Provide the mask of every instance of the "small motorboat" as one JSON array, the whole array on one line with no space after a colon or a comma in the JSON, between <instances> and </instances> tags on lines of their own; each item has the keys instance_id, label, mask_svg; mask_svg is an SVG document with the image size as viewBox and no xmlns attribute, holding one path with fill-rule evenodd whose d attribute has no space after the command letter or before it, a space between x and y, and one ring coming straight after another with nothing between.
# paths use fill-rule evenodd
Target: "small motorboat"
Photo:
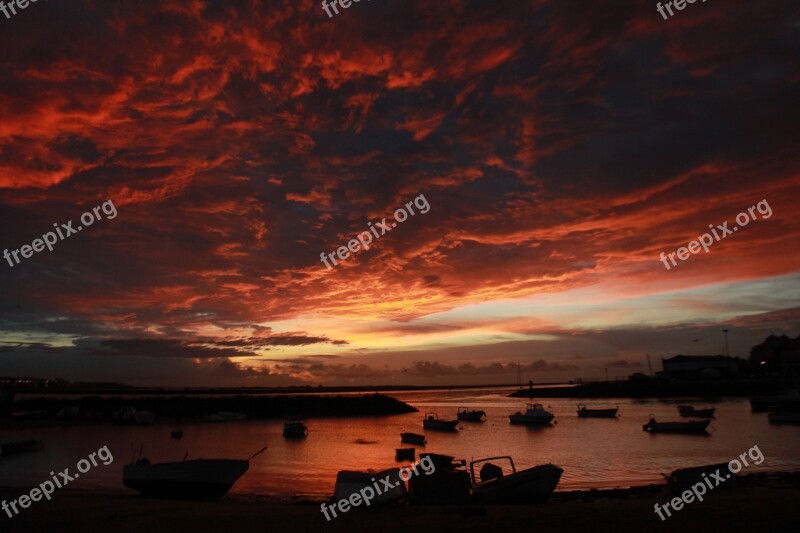
<instances>
[{"instance_id":1,"label":"small motorboat","mask_svg":"<svg viewBox=\"0 0 800 533\"><path fill-rule=\"evenodd\" d=\"M794 410L774 409L769 412L768 417L768 421L772 424L800 424L800 411Z\"/></svg>"},{"instance_id":2,"label":"small motorboat","mask_svg":"<svg viewBox=\"0 0 800 533\"><path fill-rule=\"evenodd\" d=\"M577 408L577 413L578 417L587 418L616 418L617 416L618 408L587 408L585 404L578 404Z\"/></svg>"},{"instance_id":3,"label":"small motorboat","mask_svg":"<svg viewBox=\"0 0 800 533\"><path fill-rule=\"evenodd\" d=\"M782 407L787 406L795 407L800 406L800 388L793 387L785 390L777 394L765 396L752 397L750 401L752 411L767 411L774 407Z\"/></svg>"},{"instance_id":4,"label":"small motorboat","mask_svg":"<svg viewBox=\"0 0 800 533\"><path fill-rule=\"evenodd\" d=\"M436 413L426 413L423 419L423 428L428 430L449 431L455 431L460 420L441 420Z\"/></svg>"},{"instance_id":5,"label":"small motorboat","mask_svg":"<svg viewBox=\"0 0 800 533\"><path fill-rule=\"evenodd\" d=\"M184 435L182 430L173 430L170 435L172 439L178 440L182 439Z\"/></svg>"},{"instance_id":6,"label":"small motorboat","mask_svg":"<svg viewBox=\"0 0 800 533\"><path fill-rule=\"evenodd\" d=\"M472 502L477 504L542 503L550 496L557 486L563 471L560 467L550 464L540 465L517 472L513 460L510 456L498 456L470 462L470 475L473 486ZM506 460L510 463L511 473L505 475L501 467L488 461ZM485 463L481 468L477 477L475 473L475 465Z\"/></svg>"},{"instance_id":7,"label":"small motorboat","mask_svg":"<svg viewBox=\"0 0 800 533\"><path fill-rule=\"evenodd\" d=\"M416 456L415 453L415 448L401 448L396 449L395 462L405 461L414 461Z\"/></svg>"},{"instance_id":8,"label":"small motorboat","mask_svg":"<svg viewBox=\"0 0 800 533\"><path fill-rule=\"evenodd\" d=\"M549 424L555 416L553 414L545 410L542 404L526 404L526 413L517 412L509 416L510 422L512 424L536 425Z\"/></svg>"},{"instance_id":9,"label":"small motorboat","mask_svg":"<svg viewBox=\"0 0 800 533\"><path fill-rule=\"evenodd\" d=\"M716 410L717 409L713 408L697 409L692 406L678 406L678 410L681 417L708 418L713 418Z\"/></svg>"},{"instance_id":10,"label":"small motorboat","mask_svg":"<svg viewBox=\"0 0 800 533\"><path fill-rule=\"evenodd\" d=\"M481 410L470 410L465 407L459 407L457 414L457 419L461 421L482 422L486 417L486 413Z\"/></svg>"},{"instance_id":11,"label":"small motorboat","mask_svg":"<svg viewBox=\"0 0 800 533\"><path fill-rule=\"evenodd\" d=\"M363 489L369 487L372 493L377 493L371 502L381 504L396 502L406 498L408 493L405 483L399 476L400 468L393 468L379 472L339 471L337 475L333 497L334 501L348 500L352 494L357 494ZM375 491L374 487L379 481L389 478L389 487L379 483L380 491Z\"/></svg>"},{"instance_id":12,"label":"small motorboat","mask_svg":"<svg viewBox=\"0 0 800 533\"><path fill-rule=\"evenodd\" d=\"M0 443L0 457L5 457L16 454L36 451L42 448L40 441L34 440L29 440L25 441L21 441Z\"/></svg>"},{"instance_id":13,"label":"small motorboat","mask_svg":"<svg viewBox=\"0 0 800 533\"><path fill-rule=\"evenodd\" d=\"M418 434L414 433L401 433L401 442L406 443L415 444L421 446L425 446L426 442L426 438L425 435Z\"/></svg>"},{"instance_id":14,"label":"small motorboat","mask_svg":"<svg viewBox=\"0 0 800 533\"><path fill-rule=\"evenodd\" d=\"M643 430L653 433L705 433L707 427L710 423L710 419L703 419L674 422L658 422L651 415L649 422L643 426Z\"/></svg>"},{"instance_id":15,"label":"small motorboat","mask_svg":"<svg viewBox=\"0 0 800 533\"><path fill-rule=\"evenodd\" d=\"M291 417L286 420L284 425L283 432L284 437L295 438L301 438L306 437L308 433L308 429L303 420L297 417Z\"/></svg>"}]
</instances>

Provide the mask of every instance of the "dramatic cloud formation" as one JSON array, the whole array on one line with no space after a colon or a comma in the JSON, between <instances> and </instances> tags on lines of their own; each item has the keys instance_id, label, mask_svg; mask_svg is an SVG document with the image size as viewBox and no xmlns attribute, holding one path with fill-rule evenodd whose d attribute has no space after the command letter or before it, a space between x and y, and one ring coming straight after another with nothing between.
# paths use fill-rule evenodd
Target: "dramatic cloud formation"
<instances>
[{"instance_id":1,"label":"dramatic cloud formation","mask_svg":"<svg viewBox=\"0 0 800 533\"><path fill-rule=\"evenodd\" d=\"M800 38L798 13L792 0L736 1L703 4L665 22L648 0L582 2L577 0L399 1L364 2L329 20L315 0L110 2L77 0L42 4L5 22L0 37L0 252L29 246L54 226L112 198L119 215L17 264L0 257L0 373L160 384L412 383L509 382L520 360L526 380L547 381L641 370L646 354L721 353L721 328L730 328L731 353L741 355L770 332L798 334L800 281L796 208L800 194ZM658 258L764 199L774 212L668 272ZM331 271L320 262L320 253L333 250L423 192L431 212L410 218Z\"/></svg>"}]
</instances>

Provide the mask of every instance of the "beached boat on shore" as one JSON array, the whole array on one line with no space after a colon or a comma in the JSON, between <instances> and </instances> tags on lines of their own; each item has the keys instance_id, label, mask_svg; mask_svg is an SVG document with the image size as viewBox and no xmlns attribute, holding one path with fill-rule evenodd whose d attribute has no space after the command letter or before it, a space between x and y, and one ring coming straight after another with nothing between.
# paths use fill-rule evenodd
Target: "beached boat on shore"
<instances>
[{"instance_id":1,"label":"beached boat on shore","mask_svg":"<svg viewBox=\"0 0 800 533\"><path fill-rule=\"evenodd\" d=\"M249 460L213 459L202 459L168 463L151 464L145 458L135 464L123 466L123 482L125 486L138 491L143 495L152 497L182 499L211 499L221 497L227 493L233 485L249 468Z\"/></svg>"},{"instance_id":2,"label":"beached boat on shore","mask_svg":"<svg viewBox=\"0 0 800 533\"><path fill-rule=\"evenodd\" d=\"M707 427L710 423L710 419L704 419L684 421L674 422L657 422L652 416L648 423L643 426L643 430L653 433L705 433Z\"/></svg>"},{"instance_id":3,"label":"beached boat on shore","mask_svg":"<svg viewBox=\"0 0 800 533\"><path fill-rule=\"evenodd\" d=\"M409 495L404 481L399 476L400 468L393 468L379 472L338 471L332 501L348 500L353 494L357 494L364 489L370 488L370 492L377 493L370 503L377 504L383 504L396 502L404 499ZM380 492L374 490L375 480L384 480L389 479L389 488L382 484Z\"/></svg>"},{"instance_id":4,"label":"beached boat on shore","mask_svg":"<svg viewBox=\"0 0 800 533\"><path fill-rule=\"evenodd\" d=\"M617 416L618 408L587 408L585 404L578 404L577 409L577 413L578 417L587 418L616 418Z\"/></svg>"},{"instance_id":5,"label":"beached boat on shore","mask_svg":"<svg viewBox=\"0 0 800 533\"><path fill-rule=\"evenodd\" d=\"M425 435L418 434L414 433L407 432L405 433L401 433L401 442L406 443L415 444L421 446L425 446L426 442L426 438Z\"/></svg>"},{"instance_id":6,"label":"beached boat on shore","mask_svg":"<svg viewBox=\"0 0 800 533\"><path fill-rule=\"evenodd\" d=\"M497 456L470 462L470 475L473 485L472 501L479 504L484 503L488 504L495 503L500 504L523 503L542 503L552 494L558 484L563 471L560 467L550 464L540 465L517 472L513 460L510 456ZM511 474L504 474L501 467L488 461L507 460L511 467ZM475 464L486 463L481 468L477 478L475 472Z\"/></svg>"},{"instance_id":7,"label":"beached boat on shore","mask_svg":"<svg viewBox=\"0 0 800 533\"><path fill-rule=\"evenodd\" d=\"M143 496L172 499L215 499L224 496L249 468L249 461L266 450L266 446L245 460L227 459L201 459L152 464L145 458L123 467L123 484L127 487L140 492Z\"/></svg>"},{"instance_id":8,"label":"beached boat on shore","mask_svg":"<svg viewBox=\"0 0 800 533\"><path fill-rule=\"evenodd\" d=\"M513 424L536 425L545 425L550 423L554 417L553 414L545 410L542 404L526 404L526 413L517 412L509 416L510 423Z\"/></svg>"},{"instance_id":9,"label":"beached boat on shore","mask_svg":"<svg viewBox=\"0 0 800 533\"><path fill-rule=\"evenodd\" d=\"M482 422L485 417L486 419L486 413L481 410L470 410L465 407L459 407L457 414L457 419L461 421Z\"/></svg>"},{"instance_id":10,"label":"beached boat on shore","mask_svg":"<svg viewBox=\"0 0 800 533\"><path fill-rule=\"evenodd\" d=\"M459 420L445 420L439 419L437 413L426 413L423 419L423 428L428 430L449 431L455 431L457 427Z\"/></svg>"},{"instance_id":11,"label":"beached boat on shore","mask_svg":"<svg viewBox=\"0 0 800 533\"><path fill-rule=\"evenodd\" d=\"M681 417L708 418L713 418L716 410L715 408L696 409L694 406L689 406L681 405L677 407Z\"/></svg>"}]
</instances>

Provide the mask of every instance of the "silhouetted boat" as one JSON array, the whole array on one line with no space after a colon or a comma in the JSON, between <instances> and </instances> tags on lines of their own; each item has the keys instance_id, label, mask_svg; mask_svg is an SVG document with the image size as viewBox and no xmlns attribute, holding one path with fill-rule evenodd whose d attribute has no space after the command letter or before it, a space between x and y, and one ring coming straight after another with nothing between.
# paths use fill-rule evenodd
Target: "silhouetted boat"
<instances>
[{"instance_id":1,"label":"silhouetted boat","mask_svg":"<svg viewBox=\"0 0 800 533\"><path fill-rule=\"evenodd\" d=\"M0 457L4 457L16 454L35 451L41 449L41 442L36 440L29 440L25 441L21 441L0 443Z\"/></svg>"},{"instance_id":2,"label":"silhouetted boat","mask_svg":"<svg viewBox=\"0 0 800 533\"><path fill-rule=\"evenodd\" d=\"M297 438L307 437L308 429L301 418L293 417L286 420L284 424L283 433L284 437Z\"/></svg>"},{"instance_id":3,"label":"silhouetted boat","mask_svg":"<svg viewBox=\"0 0 800 533\"><path fill-rule=\"evenodd\" d=\"M779 409L769 411L768 418L769 422L773 424L800 424L800 411L795 410L791 411Z\"/></svg>"},{"instance_id":4,"label":"silhouetted boat","mask_svg":"<svg viewBox=\"0 0 800 533\"><path fill-rule=\"evenodd\" d=\"M710 420L706 419L702 420L694 420L675 422L657 422L652 416L648 423L643 426L643 430L653 433L701 433L706 432L706 428L710 424Z\"/></svg>"},{"instance_id":5,"label":"silhouetted boat","mask_svg":"<svg viewBox=\"0 0 800 533\"><path fill-rule=\"evenodd\" d=\"M357 494L363 489L368 487L375 496L371 501L373 504L390 503L406 498L408 494L405 483L399 476L399 468L394 468L378 472L338 471L333 496L333 501L348 500L352 494ZM389 488L382 483L388 476L389 482ZM374 490L374 483L378 483L379 491Z\"/></svg>"},{"instance_id":6,"label":"silhouetted boat","mask_svg":"<svg viewBox=\"0 0 800 533\"><path fill-rule=\"evenodd\" d=\"M466 421L481 422L486 417L486 413L481 410L470 410L465 407L458 408L457 419L460 421Z\"/></svg>"},{"instance_id":7,"label":"silhouetted boat","mask_svg":"<svg viewBox=\"0 0 800 533\"><path fill-rule=\"evenodd\" d=\"M678 406L678 410L681 417L709 418L713 418L716 408L696 409L692 406Z\"/></svg>"},{"instance_id":8,"label":"silhouetted boat","mask_svg":"<svg viewBox=\"0 0 800 533\"><path fill-rule=\"evenodd\" d=\"M145 496L184 499L218 498L226 494L237 480L248 470L249 461L224 459L202 459L168 463L150 464L145 458L135 464L123 466L123 482L125 486L138 491Z\"/></svg>"},{"instance_id":9,"label":"silhouetted boat","mask_svg":"<svg viewBox=\"0 0 800 533\"><path fill-rule=\"evenodd\" d=\"M473 492L472 501L479 504L484 503L498 503L502 504L513 503L540 503L546 501L555 489L563 472L560 467L550 464L542 465L530 468L517 472L513 460L510 456L498 456L470 462L470 474L473 485ZM488 462L501 459L508 460L513 473L505 475L501 467ZM486 463L481 469L478 478L475 474L475 464Z\"/></svg>"},{"instance_id":10,"label":"silhouetted boat","mask_svg":"<svg viewBox=\"0 0 800 533\"><path fill-rule=\"evenodd\" d=\"M512 424L536 425L549 424L554 417L553 414L545 410L542 404L526 404L526 413L517 412L509 416L510 422Z\"/></svg>"},{"instance_id":11,"label":"silhouetted boat","mask_svg":"<svg viewBox=\"0 0 800 533\"><path fill-rule=\"evenodd\" d=\"M405 432L407 433L401 433L401 442L419 445L424 447L426 443L426 436L420 434Z\"/></svg>"},{"instance_id":12,"label":"silhouetted boat","mask_svg":"<svg viewBox=\"0 0 800 533\"><path fill-rule=\"evenodd\" d=\"M414 461L415 459L415 448L400 448L396 450L395 461L405 461L403 460Z\"/></svg>"},{"instance_id":13,"label":"silhouetted boat","mask_svg":"<svg viewBox=\"0 0 800 533\"><path fill-rule=\"evenodd\" d=\"M443 420L439 419L437 414L433 413L426 413L423 419L423 428L428 430L451 431L456 430L459 420Z\"/></svg>"},{"instance_id":14,"label":"silhouetted boat","mask_svg":"<svg viewBox=\"0 0 800 533\"><path fill-rule=\"evenodd\" d=\"M183 438L183 431L181 430L173 430L170 435L173 439L179 440Z\"/></svg>"},{"instance_id":15,"label":"silhouetted boat","mask_svg":"<svg viewBox=\"0 0 800 533\"><path fill-rule=\"evenodd\" d=\"M241 476L248 470L250 461L268 448L266 446L246 460L224 459L200 459L166 463L152 464L145 458L123 467L123 485L138 491L144 496L175 499L214 499L224 496Z\"/></svg>"},{"instance_id":16,"label":"silhouetted boat","mask_svg":"<svg viewBox=\"0 0 800 533\"><path fill-rule=\"evenodd\" d=\"M578 417L589 418L616 418L618 410L618 408L604 408L598 409L592 408L588 408L583 404L579 404L577 412Z\"/></svg>"},{"instance_id":17,"label":"silhouetted boat","mask_svg":"<svg viewBox=\"0 0 800 533\"><path fill-rule=\"evenodd\" d=\"M793 387L785 390L780 393L773 395L754 397L750 399L752 411L768 411L771 407L792 406L800 406L800 389Z\"/></svg>"},{"instance_id":18,"label":"silhouetted boat","mask_svg":"<svg viewBox=\"0 0 800 533\"><path fill-rule=\"evenodd\" d=\"M720 464L705 465L696 467L677 469L671 472L667 479L670 489L673 494L678 495L687 490L697 483L703 483L707 477L709 479L714 479L713 474L721 476L727 481L714 489L721 488L728 489L736 487L736 480L730 471L728 463L718 463Z\"/></svg>"}]
</instances>

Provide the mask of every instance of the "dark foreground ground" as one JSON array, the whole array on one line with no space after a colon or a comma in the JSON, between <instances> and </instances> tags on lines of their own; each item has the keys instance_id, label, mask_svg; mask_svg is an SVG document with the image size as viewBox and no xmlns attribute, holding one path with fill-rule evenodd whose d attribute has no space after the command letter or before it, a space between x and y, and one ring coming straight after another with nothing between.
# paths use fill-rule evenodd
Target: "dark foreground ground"
<instances>
[{"instance_id":1,"label":"dark foreground ground","mask_svg":"<svg viewBox=\"0 0 800 533\"><path fill-rule=\"evenodd\" d=\"M800 490L796 487L747 487L708 495L705 501L691 503L662 523L653 510L655 502L664 503L668 497L666 491L622 497L558 498L544 505L528 506L444 507L391 507L352 510L329 522L325 521L318 504L298 504L282 503L260 498L231 496L216 502L192 502L149 500L138 497L64 491L55 494L51 502L36 502L12 519L1 513L0 531L21 532L55 531L108 532L262 532L277 531L417 532L478 531L482 532L577 531L698 531L703 533L738 531L747 532L800 531ZM0 498L17 498L19 491L2 490Z\"/></svg>"}]
</instances>

